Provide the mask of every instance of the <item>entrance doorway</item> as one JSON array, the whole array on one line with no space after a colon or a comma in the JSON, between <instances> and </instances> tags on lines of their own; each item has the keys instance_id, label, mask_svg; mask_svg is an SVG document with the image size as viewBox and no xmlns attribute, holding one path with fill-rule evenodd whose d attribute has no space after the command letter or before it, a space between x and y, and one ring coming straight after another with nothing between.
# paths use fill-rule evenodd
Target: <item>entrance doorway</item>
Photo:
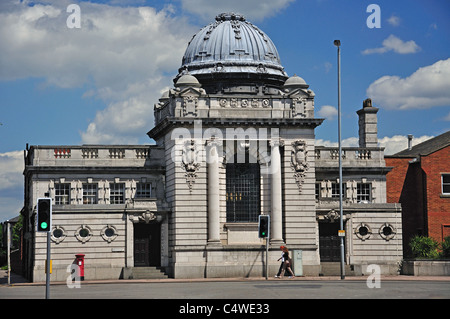
<instances>
[{"instance_id":1,"label":"entrance doorway","mask_svg":"<svg viewBox=\"0 0 450 319\"><path fill-rule=\"evenodd\" d=\"M340 262L340 238L338 237L339 223L319 223L319 242L320 258L321 262Z\"/></svg>"},{"instance_id":2,"label":"entrance doorway","mask_svg":"<svg viewBox=\"0 0 450 319\"><path fill-rule=\"evenodd\" d=\"M147 267L152 266L159 267L161 263L161 227L159 223L154 223L144 224L138 223L134 225L134 267Z\"/></svg>"}]
</instances>

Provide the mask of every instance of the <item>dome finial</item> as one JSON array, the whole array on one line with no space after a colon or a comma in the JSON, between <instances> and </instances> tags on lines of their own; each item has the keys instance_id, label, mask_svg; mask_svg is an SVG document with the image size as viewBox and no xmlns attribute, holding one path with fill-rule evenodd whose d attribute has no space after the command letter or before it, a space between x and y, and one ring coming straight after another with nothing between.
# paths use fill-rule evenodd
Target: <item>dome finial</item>
<instances>
[{"instance_id":1,"label":"dome finial","mask_svg":"<svg viewBox=\"0 0 450 319\"><path fill-rule=\"evenodd\" d=\"M233 20L246 21L245 17L242 15L238 13L228 12L224 13L222 13L216 16L216 21L228 21Z\"/></svg>"}]
</instances>

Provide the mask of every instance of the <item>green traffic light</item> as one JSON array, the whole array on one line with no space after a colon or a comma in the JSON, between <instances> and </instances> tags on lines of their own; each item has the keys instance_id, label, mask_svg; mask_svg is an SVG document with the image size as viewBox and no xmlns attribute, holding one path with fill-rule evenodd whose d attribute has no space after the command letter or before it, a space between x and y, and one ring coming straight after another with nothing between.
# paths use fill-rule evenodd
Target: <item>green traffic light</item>
<instances>
[{"instance_id":1,"label":"green traffic light","mask_svg":"<svg viewBox=\"0 0 450 319\"><path fill-rule=\"evenodd\" d=\"M46 222L42 222L41 224L41 228L44 229L45 229L49 226L48 225Z\"/></svg>"}]
</instances>

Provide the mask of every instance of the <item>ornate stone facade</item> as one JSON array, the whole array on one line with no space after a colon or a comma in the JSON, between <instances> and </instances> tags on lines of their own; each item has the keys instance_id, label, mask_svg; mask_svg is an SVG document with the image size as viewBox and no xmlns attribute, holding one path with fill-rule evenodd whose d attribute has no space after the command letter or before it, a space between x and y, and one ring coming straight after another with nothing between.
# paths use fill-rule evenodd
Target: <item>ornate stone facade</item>
<instances>
[{"instance_id":1,"label":"ornate stone facade","mask_svg":"<svg viewBox=\"0 0 450 319\"><path fill-rule=\"evenodd\" d=\"M314 93L303 79L296 75L288 77L281 65L275 46L263 32L240 15L223 14L195 35L188 46L173 87L164 93L154 107L155 126L147 133L157 144L150 146L33 146L26 150L25 186L26 194L24 210L28 239L25 245L29 277L36 281L43 280L45 234L34 232L35 200L48 194L54 204L52 248L54 280L65 280L68 275L66 269L73 261L75 254L85 253L85 279L126 278L132 276L134 266L160 266L169 276L177 278L263 276L265 267L263 255L266 239L258 238L258 215L263 214L271 216L269 244L269 269L271 276L278 269L279 245L286 244L291 251L301 250L303 275L319 275L323 261L322 230L338 223L336 194L337 158L335 149L315 146L315 129L323 120L314 117ZM366 130L364 136L372 140L364 148L345 148L344 172L345 195L346 262L360 268L367 263L395 263L400 257L390 252L401 243L401 221L397 207L385 203L385 167L381 148L373 146L373 130ZM213 46L212 40L228 44L229 52L216 51L220 46ZM369 251L377 244L372 254L363 254L361 250ZM259 40L251 42L247 34L254 36Z\"/></svg>"}]
</instances>

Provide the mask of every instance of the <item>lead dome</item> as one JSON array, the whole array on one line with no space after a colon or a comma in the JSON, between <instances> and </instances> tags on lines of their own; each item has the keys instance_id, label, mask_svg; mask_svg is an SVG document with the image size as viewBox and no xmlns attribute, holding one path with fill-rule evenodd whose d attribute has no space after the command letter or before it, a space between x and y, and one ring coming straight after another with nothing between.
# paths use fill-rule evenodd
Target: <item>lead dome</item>
<instances>
[{"instance_id":1,"label":"lead dome","mask_svg":"<svg viewBox=\"0 0 450 319\"><path fill-rule=\"evenodd\" d=\"M215 17L215 22L204 27L193 36L186 49L178 75L174 80L175 82L183 75L187 73L194 76L202 83L204 79L213 80L248 78L248 74L257 75L257 78L275 82L282 86L288 77L281 64L278 52L272 40L262 31L239 14L231 13L223 13ZM242 74L247 74L243 78Z\"/></svg>"},{"instance_id":2,"label":"lead dome","mask_svg":"<svg viewBox=\"0 0 450 319\"><path fill-rule=\"evenodd\" d=\"M294 75L288 78L284 84L284 87L289 89L296 88L306 88L310 87L308 85L303 78L300 77L295 74Z\"/></svg>"}]
</instances>

